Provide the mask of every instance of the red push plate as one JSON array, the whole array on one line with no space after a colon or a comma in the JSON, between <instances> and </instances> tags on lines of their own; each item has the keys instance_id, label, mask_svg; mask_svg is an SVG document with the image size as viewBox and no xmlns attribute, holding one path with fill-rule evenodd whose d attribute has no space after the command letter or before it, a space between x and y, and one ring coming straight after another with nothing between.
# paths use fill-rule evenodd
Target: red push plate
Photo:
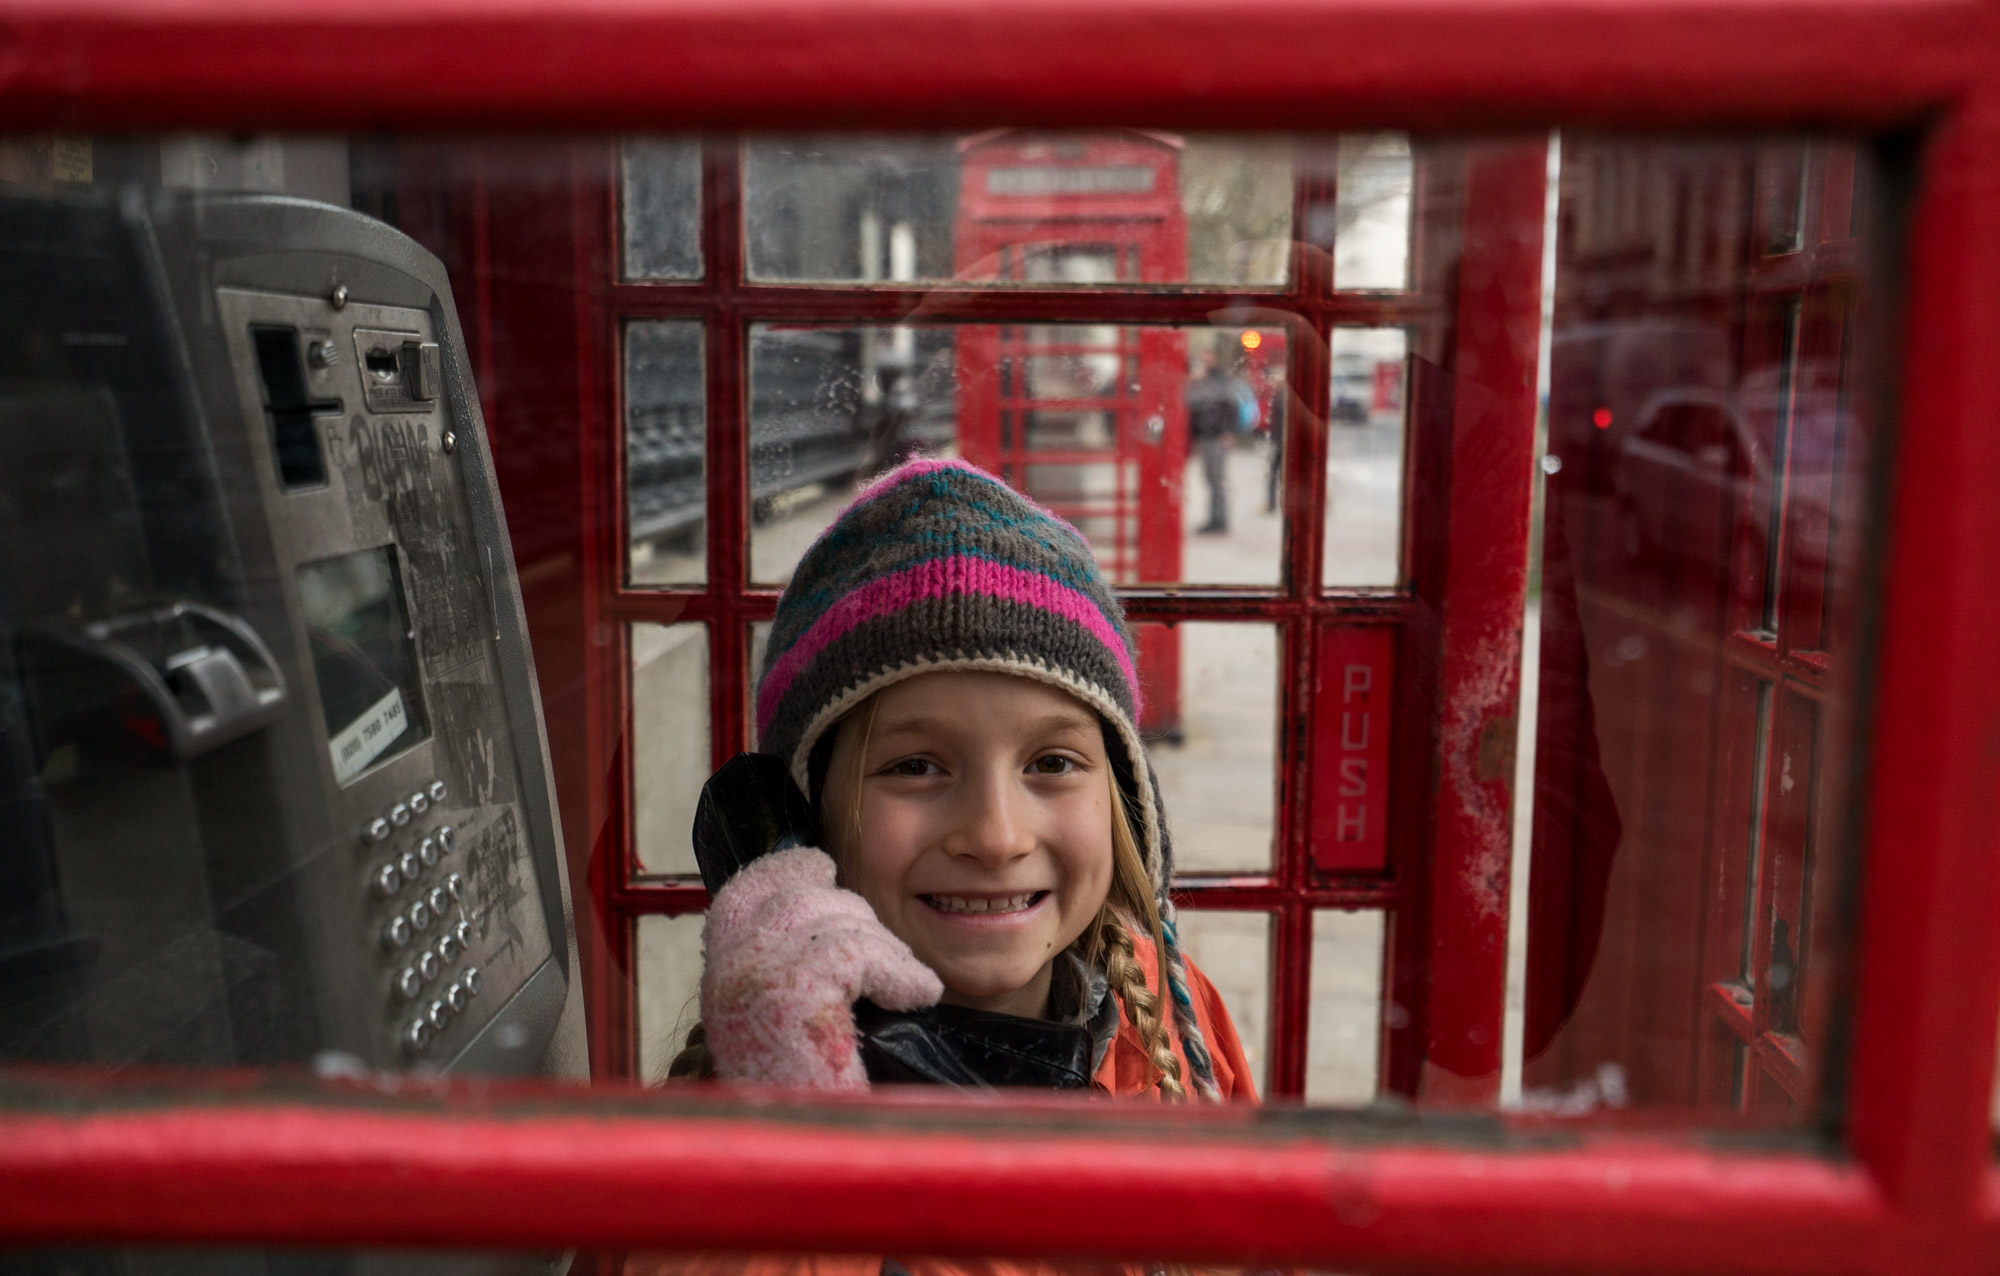
<instances>
[{"instance_id":1,"label":"red push plate","mask_svg":"<svg viewBox=\"0 0 2000 1276\"><path fill-rule=\"evenodd\" d=\"M1313 780L1310 808L1311 856L1314 869L1322 873L1380 871L1387 863L1395 630L1383 627L1329 628L1321 634L1313 702L1314 723Z\"/></svg>"}]
</instances>

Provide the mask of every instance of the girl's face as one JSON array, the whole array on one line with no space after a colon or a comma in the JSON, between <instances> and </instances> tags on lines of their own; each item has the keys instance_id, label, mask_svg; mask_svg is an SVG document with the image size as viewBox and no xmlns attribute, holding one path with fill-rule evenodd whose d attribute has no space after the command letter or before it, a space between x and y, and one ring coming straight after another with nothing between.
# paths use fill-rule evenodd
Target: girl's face
<instances>
[{"instance_id":1,"label":"girl's face","mask_svg":"<svg viewBox=\"0 0 2000 1276\"><path fill-rule=\"evenodd\" d=\"M828 831L840 846L845 884L868 900L883 923L942 978L948 1003L1035 1017L1045 1016L1053 959L1090 926L1107 898L1113 875L1111 779L1098 717L1074 698L1045 684L996 672L940 672L913 677L879 693L859 772L858 836L853 791L865 713L851 715L836 738L825 781Z\"/></svg>"}]
</instances>

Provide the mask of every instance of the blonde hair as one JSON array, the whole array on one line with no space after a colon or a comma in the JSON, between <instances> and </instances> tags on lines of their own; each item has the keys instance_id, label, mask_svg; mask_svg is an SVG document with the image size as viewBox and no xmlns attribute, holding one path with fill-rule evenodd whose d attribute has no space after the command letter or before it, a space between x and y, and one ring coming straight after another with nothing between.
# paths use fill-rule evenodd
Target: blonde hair
<instances>
[{"instance_id":1,"label":"blonde hair","mask_svg":"<svg viewBox=\"0 0 2000 1276\"><path fill-rule=\"evenodd\" d=\"M1105 766L1111 800L1112 881L1104 902L1078 941L1086 966L1104 969L1111 990L1118 998L1153 1066L1153 1084L1169 1102L1186 1099L1181 1062L1173 1047L1167 1014L1166 950L1160 909L1115 768ZM841 797L829 773L822 802L824 847L846 878L845 861L860 838L861 800L866 753L875 720L878 697L871 695L832 729L838 733L854 722L860 731L852 774ZM715 1077L714 1057L706 1046L705 1029L698 1020L690 1030L684 1047L669 1066L668 1077ZM1151 940L1155 957L1155 985L1149 987L1132 938L1132 927L1141 927ZM836 819L846 826L837 836L832 822Z\"/></svg>"}]
</instances>

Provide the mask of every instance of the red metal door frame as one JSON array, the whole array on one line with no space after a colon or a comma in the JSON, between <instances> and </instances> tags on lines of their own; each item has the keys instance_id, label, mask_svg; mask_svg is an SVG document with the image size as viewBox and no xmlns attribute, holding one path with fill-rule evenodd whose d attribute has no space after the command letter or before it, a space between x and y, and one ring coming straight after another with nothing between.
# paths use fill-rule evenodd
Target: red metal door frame
<instances>
[{"instance_id":1,"label":"red metal door frame","mask_svg":"<svg viewBox=\"0 0 2000 1276\"><path fill-rule=\"evenodd\" d=\"M0 10L0 119L15 127L314 127L768 124L799 120L884 127L953 127L996 116L1071 125L1115 115L1167 125L1491 127L1497 120L1631 126L1926 126L1915 154L1902 364L1896 416L1925 425L1898 438L1863 726L1868 743L1857 981L1844 1109L1828 1116L1852 1163L1811 1150L1710 1154L1671 1137L1585 1140L1584 1150L1348 1149L1335 1169L1312 1141L1291 1151L1221 1129L1162 1156L1147 1134L1051 1146L1017 1132L934 1142L857 1125L806 1130L749 1117L725 1139L713 1118L425 1115L411 1099L368 1113L240 1090L228 1106L126 1111L76 1088L49 1093L95 1114L0 1117L0 1232L13 1241L191 1239L309 1242L900 1244L917 1216L938 1248L1283 1256L1320 1265L1769 1270L1990 1271L2000 1220L1986 1117L2000 1004L1999 872L1988 838L2000 758L1988 745L2000 695L1989 669L2000 613L2000 441L1982 407L2000 398L2000 148L2000 39L1990 6L1959 3L1596 4L1253 5L1208 13L1172 4L989 11L977 6L786 8L570 6L487 19L443 0L340 14L193 4L170 12L113 3L56 9L20 0ZM1105 1215L1049 1190L1078 1164L1164 1208ZM886 75L868 39L891 22L910 61ZM781 1220L747 1217L743 1202L777 1193L795 1205ZM1200 1120L1194 1112L1128 1119L1147 1129ZM1401 118L1384 120L1384 84L1395 85ZM877 1171L829 1178L828 1159ZM425 1167L427 1192L408 1192L410 1166ZM316 70L343 68L340 96Z\"/></svg>"}]
</instances>

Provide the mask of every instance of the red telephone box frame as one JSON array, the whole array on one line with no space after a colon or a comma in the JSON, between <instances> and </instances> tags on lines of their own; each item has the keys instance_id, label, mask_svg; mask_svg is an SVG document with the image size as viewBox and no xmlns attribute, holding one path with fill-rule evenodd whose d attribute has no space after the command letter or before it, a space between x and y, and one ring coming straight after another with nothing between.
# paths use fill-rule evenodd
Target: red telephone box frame
<instances>
[{"instance_id":1,"label":"red telephone box frame","mask_svg":"<svg viewBox=\"0 0 2000 1276\"><path fill-rule=\"evenodd\" d=\"M1985 416L2000 379L2000 24L1993 5L1925 0L1782 0L1738 7L1709 0L1253 3L1206 11L1161 0L1050 4L592 3L486 11L464 0L313 10L193 1L169 10L122 0L64 7L13 0L0 7L0 121L13 128L731 126L965 127L998 117L1060 126L1139 118L1165 126L1474 128L1506 123L1669 128L1843 126L1904 138L1913 161L1899 418L1924 424L1898 438L1863 722L1871 748L1846 1104L1813 1141L1719 1151L1687 1136L1567 1135L1561 1144L1384 1143L1261 1132L1242 1114L1128 1114L1058 1140L1006 1122L969 1134L963 1114L923 1119L877 1101L865 1121L797 1124L761 1107L729 1111L548 1096L350 1101L235 1085L132 1096L76 1083L10 1081L0 1124L0 1236L8 1241L855 1246L1025 1253L1163 1253L1397 1268L1991 1272L2000 1246L2000 1190L1987 1115L2000 1014L2000 861L1990 853L2000 686L1991 675L2000 608L2000 438ZM1073 1189L1078 1171L1152 1209L1104 1212ZM536 649L545 662L589 644L581 626ZM889 293L883 318L915 299Z\"/></svg>"},{"instance_id":2,"label":"red telephone box frame","mask_svg":"<svg viewBox=\"0 0 2000 1276\"><path fill-rule=\"evenodd\" d=\"M1116 327L1113 347L1037 344L1031 335L1040 324L966 326L957 335L959 451L1082 528L1108 519L1111 538L1097 547L1107 576L1115 583L1176 583L1181 580L1184 502L1186 337L1177 329ZM1006 129L975 135L960 142L961 188L955 227L955 277L968 283L1021 279L1036 249L1110 248L1117 282L1130 286L1181 282L1186 274L1186 218L1180 203L1179 138L1117 130L1056 138L1045 132ZM1150 627L1137 634L1140 681L1147 690L1140 728L1153 734L1180 730L1181 635L1171 627ZM1035 395L1033 367L1038 358L1111 353L1121 369L1108 396L1051 403ZM1027 416L1036 411L1103 412L1111 422L1108 446L1057 450L1029 444ZM1144 188L1001 193L992 189L995 170L1019 172L1144 173ZM1067 499L1033 489L1027 468L1030 463L1071 470L1109 468L1113 488L1108 498Z\"/></svg>"}]
</instances>

